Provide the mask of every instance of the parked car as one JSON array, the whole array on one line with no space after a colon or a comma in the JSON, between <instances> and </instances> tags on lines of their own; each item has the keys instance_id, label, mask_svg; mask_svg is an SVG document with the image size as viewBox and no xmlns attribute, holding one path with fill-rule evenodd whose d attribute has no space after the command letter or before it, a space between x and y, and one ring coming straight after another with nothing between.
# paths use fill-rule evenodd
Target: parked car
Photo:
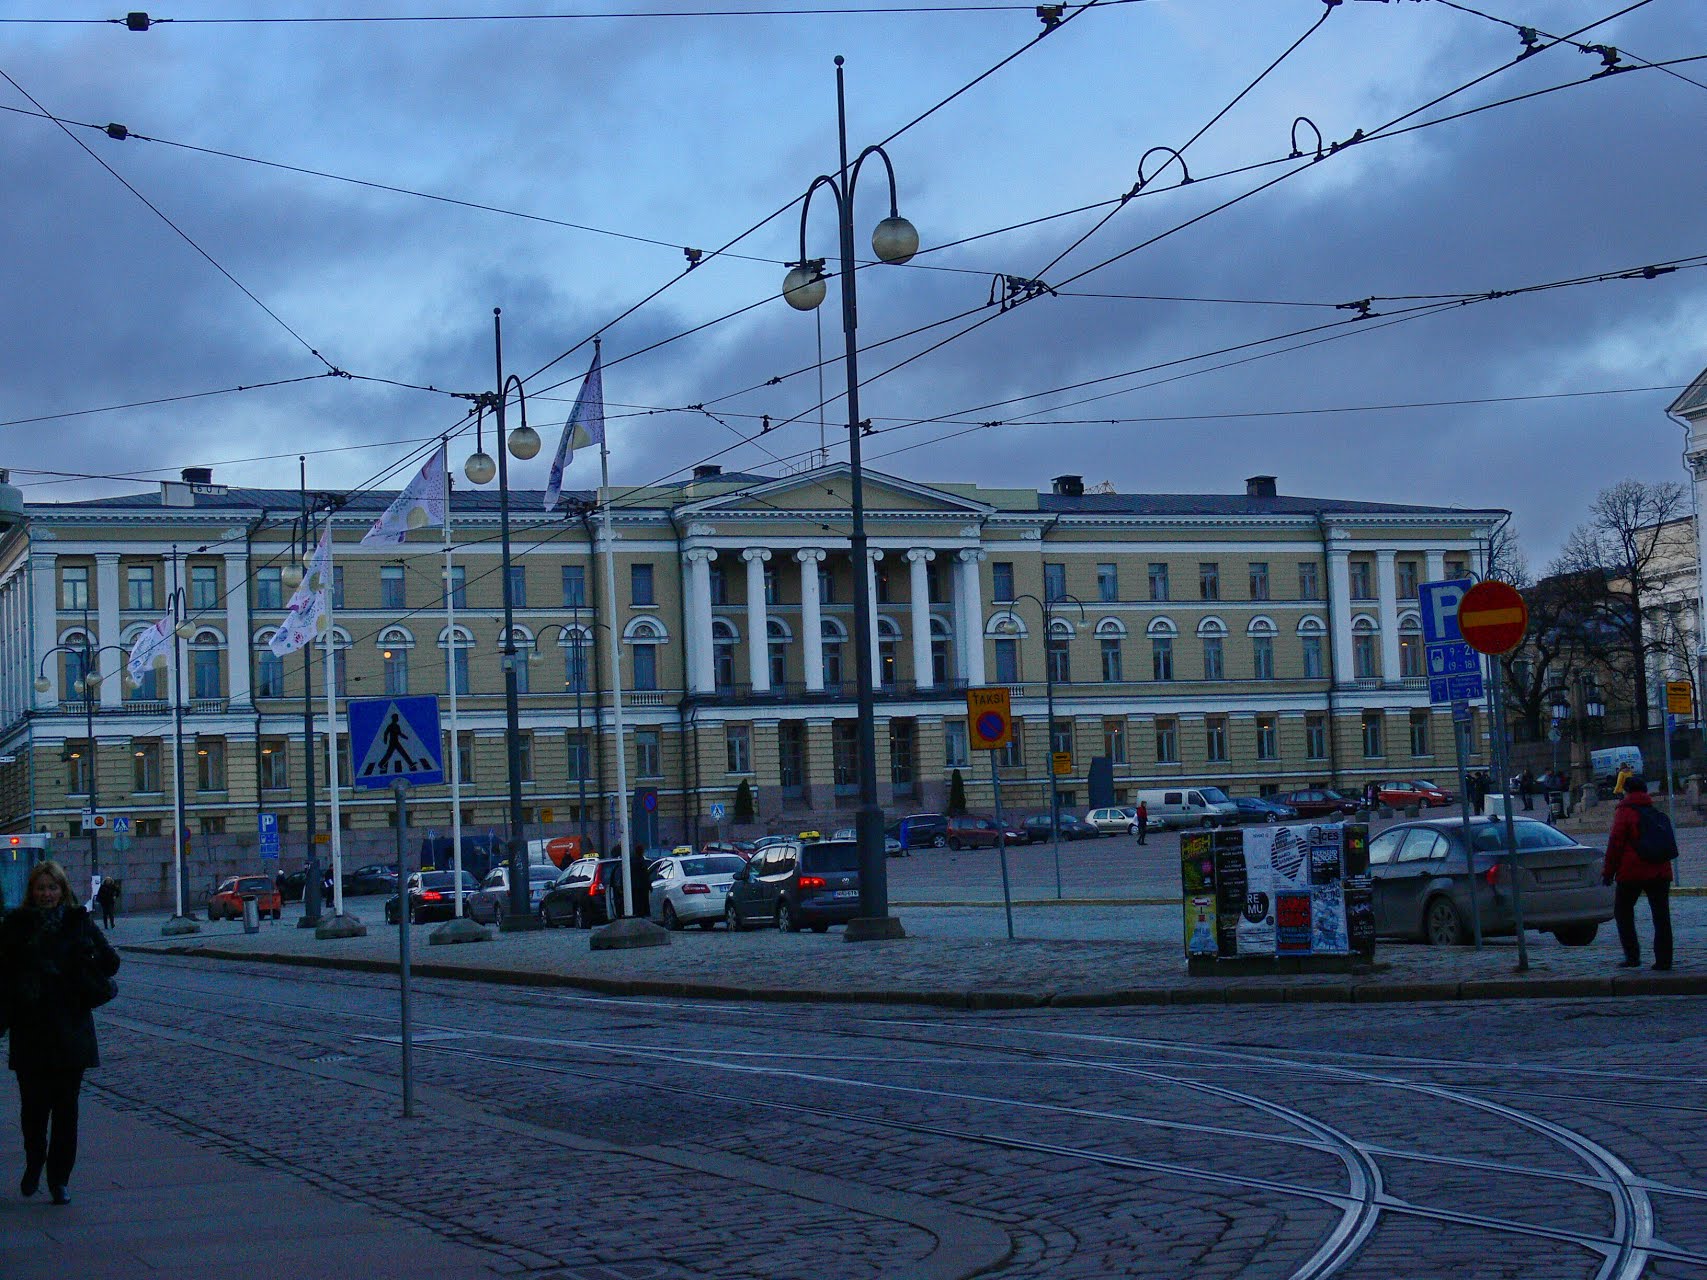
<instances>
[{"instance_id":1,"label":"parked car","mask_svg":"<svg viewBox=\"0 0 1707 1280\"><path fill-rule=\"evenodd\" d=\"M359 896L396 893L396 865L369 864L344 873L343 880L343 891L346 896Z\"/></svg>"},{"instance_id":2,"label":"parked car","mask_svg":"<svg viewBox=\"0 0 1707 1280\"><path fill-rule=\"evenodd\" d=\"M1241 797L1233 800L1238 809L1238 821L1272 823L1297 820L1300 816L1299 810L1288 804L1264 797Z\"/></svg>"},{"instance_id":3,"label":"parked car","mask_svg":"<svg viewBox=\"0 0 1707 1280\"><path fill-rule=\"evenodd\" d=\"M735 874L724 906L725 920L732 932L757 925L773 924L781 931L796 932L804 925L822 934L832 923L843 923L859 914L860 881L857 843L844 841L824 841L798 846L777 846L765 850Z\"/></svg>"},{"instance_id":4,"label":"parked car","mask_svg":"<svg viewBox=\"0 0 1707 1280\"><path fill-rule=\"evenodd\" d=\"M282 882L276 882L284 902L303 901L307 877L305 869L299 869L284 875ZM391 892L395 892L394 885Z\"/></svg>"},{"instance_id":5,"label":"parked car","mask_svg":"<svg viewBox=\"0 0 1707 1280\"><path fill-rule=\"evenodd\" d=\"M1061 840L1068 841L1096 838L1102 833L1071 812L1062 812L1059 817L1058 833ZM1020 824L1028 843L1050 842L1051 838L1051 815L1047 812L1028 816Z\"/></svg>"},{"instance_id":6,"label":"parked car","mask_svg":"<svg viewBox=\"0 0 1707 1280\"><path fill-rule=\"evenodd\" d=\"M1239 820L1237 807L1229 796L1218 787L1206 785L1182 786L1139 791L1135 799L1144 802L1150 820L1171 828L1210 827L1234 824Z\"/></svg>"},{"instance_id":7,"label":"parked car","mask_svg":"<svg viewBox=\"0 0 1707 1280\"><path fill-rule=\"evenodd\" d=\"M747 868L747 860L735 854L690 855L665 857L648 868L651 875L650 917L667 929L677 930L692 922L704 930L711 930L723 916L728 892L736 873Z\"/></svg>"},{"instance_id":8,"label":"parked car","mask_svg":"<svg viewBox=\"0 0 1707 1280\"><path fill-rule=\"evenodd\" d=\"M1135 806L1116 806L1091 809L1085 816L1085 823L1102 835L1112 835L1126 833L1132 830L1137 817Z\"/></svg>"},{"instance_id":9,"label":"parked car","mask_svg":"<svg viewBox=\"0 0 1707 1280\"><path fill-rule=\"evenodd\" d=\"M727 854L741 857L743 861L748 860L756 849L755 842L743 840L711 841L702 846L699 852L703 854Z\"/></svg>"},{"instance_id":10,"label":"parked car","mask_svg":"<svg viewBox=\"0 0 1707 1280\"><path fill-rule=\"evenodd\" d=\"M465 905L466 913L479 924L498 924L503 915L510 911L510 880L508 866L501 865L492 869ZM549 863L535 863L528 867L529 913L538 913L543 896L561 874L558 868Z\"/></svg>"},{"instance_id":11,"label":"parked car","mask_svg":"<svg viewBox=\"0 0 1707 1280\"><path fill-rule=\"evenodd\" d=\"M207 903L207 916L210 921L227 918L240 919L243 914L243 897L254 896L259 914L277 920L281 917L281 896L272 880L265 875L230 877L219 883Z\"/></svg>"},{"instance_id":12,"label":"parked car","mask_svg":"<svg viewBox=\"0 0 1707 1280\"><path fill-rule=\"evenodd\" d=\"M1308 788L1274 796L1274 800L1296 809L1301 817L1308 819L1335 818L1356 813L1359 807L1357 801L1328 788Z\"/></svg>"},{"instance_id":13,"label":"parked car","mask_svg":"<svg viewBox=\"0 0 1707 1280\"><path fill-rule=\"evenodd\" d=\"M793 836L779 835L768 835L759 838L752 842L755 850L759 850L779 844L797 843L797 838Z\"/></svg>"},{"instance_id":14,"label":"parked car","mask_svg":"<svg viewBox=\"0 0 1707 1280\"><path fill-rule=\"evenodd\" d=\"M1016 821L1006 820L999 824L995 819L983 815L965 814L949 818L946 833L946 846L953 851L968 848L989 848L997 846L1003 838L1008 845L1024 844L1027 838L1023 829Z\"/></svg>"},{"instance_id":15,"label":"parked car","mask_svg":"<svg viewBox=\"0 0 1707 1280\"><path fill-rule=\"evenodd\" d=\"M1452 797L1433 784L1419 781L1391 781L1378 784L1377 799L1380 804L1397 809L1416 807L1421 809L1447 806L1455 802Z\"/></svg>"},{"instance_id":16,"label":"parked car","mask_svg":"<svg viewBox=\"0 0 1707 1280\"><path fill-rule=\"evenodd\" d=\"M898 824L892 824L886 831L884 840L886 857L909 856L910 852L895 834ZM831 832L830 841L857 841L856 828L844 827Z\"/></svg>"},{"instance_id":17,"label":"parked car","mask_svg":"<svg viewBox=\"0 0 1707 1280\"><path fill-rule=\"evenodd\" d=\"M937 813L921 813L904 816L889 831L906 850L929 847L946 848L948 843L948 820L945 815Z\"/></svg>"},{"instance_id":18,"label":"parked car","mask_svg":"<svg viewBox=\"0 0 1707 1280\"><path fill-rule=\"evenodd\" d=\"M405 886L411 923L417 924L453 918L455 893L457 883L455 871L421 871L408 876ZM384 912L386 924L399 924L399 896L395 894L385 902ZM462 891L471 896L480 886L472 874L464 870L462 874Z\"/></svg>"},{"instance_id":19,"label":"parked car","mask_svg":"<svg viewBox=\"0 0 1707 1280\"><path fill-rule=\"evenodd\" d=\"M1468 832L1474 855L1474 874L1468 862L1463 821L1456 817L1410 821L1389 827L1372 839L1369 848L1377 935L1422 939L1434 945L1456 945L1471 939L1471 891L1475 896L1484 937L1515 934L1511 878L1519 882L1526 928L1550 932L1565 946L1586 946L1594 940L1600 924L1613 917L1614 890L1601 884L1602 855L1543 822L1520 818L1515 821L1516 853L1507 846L1503 821L1472 817Z\"/></svg>"},{"instance_id":20,"label":"parked car","mask_svg":"<svg viewBox=\"0 0 1707 1280\"><path fill-rule=\"evenodd\" d=\"M608 922L615 911L614 886L621 881L622 859L589 857L574 861L560 873L540 899L539 912L542 923L548 927L567 925L584 929Z\"/></svg>"}]
</instances>

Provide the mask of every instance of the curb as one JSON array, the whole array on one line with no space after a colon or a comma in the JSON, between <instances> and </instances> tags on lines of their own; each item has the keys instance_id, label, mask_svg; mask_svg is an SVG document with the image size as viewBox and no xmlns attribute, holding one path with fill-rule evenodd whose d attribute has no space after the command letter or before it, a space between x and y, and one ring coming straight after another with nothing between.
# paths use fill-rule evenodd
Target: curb
<instances>
[{"instance_id":1,"label":"curb","mask_svg":"<svg viewBox=\"0 0 1707 1280\"><path fill-rule=\"evenodd\" d=\"M770 988L675 980L613 979L501 969L471 968L417 961L411 964L412 975L506 986L579 989L605 995L784 1003L911 1005L970 1011L1177 1005L1367 1004L1707 995L1707 974L1582 977L1510 977L1455 980L1378 982L1352 980L1293 985L1141 987L1040 991L986 989ZM399 971L395 961L303 954L253 953L217 947L122 944L120 952L387 974Z\"/></svg>"}]
</instances>

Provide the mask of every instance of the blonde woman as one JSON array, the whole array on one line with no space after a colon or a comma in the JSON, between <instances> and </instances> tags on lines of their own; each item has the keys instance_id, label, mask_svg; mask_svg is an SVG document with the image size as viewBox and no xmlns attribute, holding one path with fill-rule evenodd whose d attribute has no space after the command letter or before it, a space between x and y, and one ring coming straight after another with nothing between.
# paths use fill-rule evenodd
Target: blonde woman
<instances>
[{"instance_id":1,"label":"blonde woman","mask_svg":"<svg viewBox=\"0 0 1707 1280\"><path fill-rule=\"evenodd\" d=\"M58 863L46 860L33 868L28 878L25 904L0 920L0 1010L10 1028L8 1065L17 1075L26 1166L19 1188L24 1197L35 1195L44 1171L54 1205L69 1204L68 1184L76 1156L79 1095L84 1071L98 1066L98 1048L88 992L91 979L111 978L121 961L84 908L76 904L66 873Z\"/></svg>"}]
</instances>

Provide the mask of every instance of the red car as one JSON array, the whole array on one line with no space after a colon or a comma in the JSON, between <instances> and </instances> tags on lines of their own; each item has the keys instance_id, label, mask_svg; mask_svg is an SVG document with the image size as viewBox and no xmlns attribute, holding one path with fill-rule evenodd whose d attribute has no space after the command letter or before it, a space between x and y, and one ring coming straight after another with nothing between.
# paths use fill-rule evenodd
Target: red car
<instances>
[{"instance_id":1,"label":"red car","mask_svg":"<svg viewBox=\"0 0 1707 1280\"><path fill-rule=\"evenodd\" d=\"M948 818L946 838L948 848L955 850L965 848L996 847L999 834L1005 832L1005 842L1010 845L1027 844L1027 837L1019 827L1012 823L997 824L992 818L975 815L958 815Z\"/></svg>"},{"instance_id":2,"label":"red car","mask_svg":"<svg viewBox=\"0 0 1707 1280\"><path fill-rule=\"evenodd\" d=\"M260 916L278 920L282 912L281 897L272 880L265 876L237 876L222 881L207 901L207 916L210 921L226 918L241 919L243 915L243 898L254 896Z\"/></svg>"},{"instance_id":3,"label":"red car","mask_svg":"<svg viewBox=\"0 0 1707 1280\"><path fill-rule=\"evenodd\" d=\"M1356 801L1331 789L1317 787L1276 795L1270 798L1297 810L1300 816L1307 819L1334 818L1355 813L1359 807Z\"/></svg>"},{"instance_id":4,"label":"red car","mask_svg":"<svg viewBox=\"0 0 1707 1280\"><path fill-rule=\"evenodd\" d=\"M1397 809L1445 807L1455 802L1455 798L1437 786L1424 780L1386 782L1379 784L1377 794L1378 803Z\"/></svg>"}]
</instances>

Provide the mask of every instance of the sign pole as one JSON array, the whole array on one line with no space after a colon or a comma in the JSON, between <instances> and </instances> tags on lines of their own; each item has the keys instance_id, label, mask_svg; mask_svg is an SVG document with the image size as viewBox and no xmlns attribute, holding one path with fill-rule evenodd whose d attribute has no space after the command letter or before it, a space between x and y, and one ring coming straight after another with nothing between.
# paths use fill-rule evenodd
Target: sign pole
<instances>
[{"instance_id":1,"label":"sign pole","mask_svg":"<svg viewBox=\"0 0 1707 1280\"><path fill-rule=\"evenodd\" d=\"M1464 838L1473 931L1474 947L1480 951L1483 943L1479 901L1476 890L1474 852L1471 831L1466 756L1469 733L1469 707L1467 703L1454 702L1452 706L1457 772L1462 828Z\"/></svg>"},{"instance_id":2,"label":"sign pole","mask_svg":"<svg viewBox=\"0 0 1707 1280\"><path fill-rule=\"evenodd\" d=\"M1015 938L1005 834L1005 824L1003 820L1000 783L996 751L991 751L989 756L991 764L995 814L998 831L998 847L1002 877L1004 904L1008 937L1011 941Z\"/></svg>"},{"instance_id":3,"label":"sign pole","mask_svg":"<svg viewBox=\"0 0 1707 1280\"><path fill-rule=\"evenodd\" d=\"M413 1118L411 975L410 970L410 921L411 913L407 890L408 873L405 863L405 837L408 783L400 778L391 783L396 809L396 852L398 864L399 926L400 1034L400 1066L403 1096L403 1118Z\"/></svg>"},{"instance_id":4,"label":"sign pole","mask_svg":"<svg viewBox=\"0 0 1707 1280\"><path fill-rule=\"evenodd\" d=\"M1010 882L1006 851L1005 826L1002 817L1000 782L996 753L1012 740L1011 691L1005 686L968 688L966 692L969 744L973 749L989 751L996 818L1008 937L1014 939ZM1053 786L1054 777L1052 766L1048 779Z\"/></svg>"},{"instance_id":5,"label":"sign pole","mask_svg":"<svg viewBox=\"0 0 1707 1280\"><path fill-rule=\"evenodd\" d=\"M1496 673L1491 683L1494 713L1493 740L1502 788L1507 867L1510 874L1518 951L1517 972L1528 972L1529 966L1522 907L1522 893L1516 866L1516 844L1512 803L1502 681ZM1490 657L1490 664L1497 666L1497 662Z\"/></svg>"}]
</instances>

